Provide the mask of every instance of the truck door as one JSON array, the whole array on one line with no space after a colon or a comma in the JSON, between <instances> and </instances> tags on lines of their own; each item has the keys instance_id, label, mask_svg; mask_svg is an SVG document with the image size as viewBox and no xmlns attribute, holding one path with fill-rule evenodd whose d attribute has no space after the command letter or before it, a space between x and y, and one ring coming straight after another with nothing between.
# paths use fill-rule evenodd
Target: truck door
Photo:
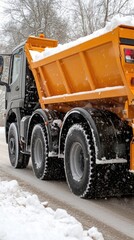
<instances>
[{"instance_id":1,"label":"truck door","mask_svg":"<svg viewBox=\"0 0 134 240\"><path fill-rule=\"evenodd\" d=\"M8 92L6 98L7 96L7 104L12 105L11 107L19 107L20 105L21 98L22 96L21 83L23 68L23 48L20 49L15 51L12 56L11 63L9 78L10 92Z\"/></svg>"}]
</instances>

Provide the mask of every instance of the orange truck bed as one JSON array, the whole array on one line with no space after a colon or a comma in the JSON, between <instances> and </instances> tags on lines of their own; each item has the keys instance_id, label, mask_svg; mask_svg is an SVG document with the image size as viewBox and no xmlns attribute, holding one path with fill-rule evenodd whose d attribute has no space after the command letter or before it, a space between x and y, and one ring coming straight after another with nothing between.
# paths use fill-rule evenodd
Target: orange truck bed
<instances>
[{"instance_id":1,"label":"orange truck bed","mask_svg":"<svg viewBox=\"0 0 134 240\"><path fill-rule=\"evenodd\" d=\"M111 31L103 35L70 48L38 61L33 62L30 51L44 51L45 47L57 47L57 41L43 38L29 37L25 45L25 52L32 71L34 75L42 108L45 108L45 105L50 104L58 104L72 102L74 107L75 105L74 101L96 100L101 99L114 98L123 99L122 101L128 100L129 105L133 104L134 94L134 87L131 83L131 78L133 77L134 65L125 62L124 53L124 47L128 48L127 41L125 42L128 38L134 39L134 27L120 26ZM134 49L133 45L130 49Z\"/></svg>"}]
</instances>

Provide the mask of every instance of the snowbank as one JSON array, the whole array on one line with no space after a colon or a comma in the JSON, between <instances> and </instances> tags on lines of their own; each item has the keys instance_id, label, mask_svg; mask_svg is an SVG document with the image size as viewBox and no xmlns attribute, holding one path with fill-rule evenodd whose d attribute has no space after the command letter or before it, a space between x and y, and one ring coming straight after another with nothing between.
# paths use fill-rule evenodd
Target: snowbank
<instances>
[{"instance_id":1,"label":"snowbank","mask_svg":"<svg viewBox=\"0 0 134 240\"><path fill-rule=\"evenodd\" d=\"M41 203L36 195L31 195L30 193L22 191L18 184L16 180L8 182L9 181L1 181L0 184L0 240L25 240L23 239L30 240L102 240L104 239L101 233L94 227L88 230L89 231L84 231L81 223L77 221L74 217L70 216L65 210L61 209L53 210L49 207L45 207L46 203Z\"/></svg>"},{"instance_id":2,"label":"snowbank","mask_svg":"<svg viewBox=\"0 0 134 240\"><path fill-rule=\"evenodd\" d=\"M60 52L77 45L86 41L90 40L103 34L113 30L116 27L120 25L123 25L134 26L134 17L130 16L122 17L119 15L117 15L112 18L111 22L108 22L105 28L99 30L94 32L94 33L88 36L80 38L75 41L61 45L60 43L57 47L53 48L46 48L45 51L41 52L41 53L34 51L30 51L33 61L37 61L54 54Z\"/></svg>"}]
</instances>

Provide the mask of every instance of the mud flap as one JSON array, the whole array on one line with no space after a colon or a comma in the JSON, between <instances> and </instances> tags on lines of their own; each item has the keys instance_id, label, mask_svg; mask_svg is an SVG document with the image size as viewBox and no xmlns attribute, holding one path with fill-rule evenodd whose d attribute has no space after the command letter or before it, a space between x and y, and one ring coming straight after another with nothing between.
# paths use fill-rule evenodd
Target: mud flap
<instances>
[{"instance_id":1,"label":"mud flap","mask_svg":"<svg viewBox=\"0 0 134 240\"><path fill-rule=\"evenodd\" d=\"M113 197L113 196L117 197L126 196L130 195L130 196L134 195L134 174L130 173L129 170L129 164L125 163L126 164L118 163L120 164L115 163L117 164L112 164L98 165L96 168L97 175L96 184L96 199L97 197L101 198L108 197Z\"/></svg>"}]
</instances>

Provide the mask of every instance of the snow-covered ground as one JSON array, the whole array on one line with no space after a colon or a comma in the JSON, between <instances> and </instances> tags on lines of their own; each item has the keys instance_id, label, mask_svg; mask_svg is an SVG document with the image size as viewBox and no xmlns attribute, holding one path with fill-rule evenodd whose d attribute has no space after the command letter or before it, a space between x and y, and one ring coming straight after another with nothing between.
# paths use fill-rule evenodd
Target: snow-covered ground
<instances>
[{"instance_id":1,"label":"snow-covered ground","mask_svg":"<svg viewBox=\"0 0 134 240\"><path fill-rule=\"evenodd\" d=\"M0 127L0 134L3 133L4 133L5 129L4 127Z\"/></svg>"},{"instance_id":2,"label":"snow-covered ground","mask_svg":"<svg viewBox=\"0 0 134 240\"><path fill-rule=\"evenodd\" d=\"M63 44L59 44L57 47L53 48L48 48L47 46L43 52L31 51L30 51L33 61L37 61L42 59L44 58L52 55L70 48L80 44L87 41L104 34L111 31L115 28L120 25L124 25L133 26L134 28L134 17L130 16L122 17L119 15L117 15L112 18L111 22L108 22L105 27L99 30L94 32L94 33L87 36L83 37L80 38L75 41L70 42L62 45Z\"/></svg>"},{"instance_id":3,"label":"snow-covered ground","mask_svg":"<svg viewBox=\"0 0 134 240\"><path fill-rule=\"evenodd\" d=\"M27 192L23 191L19 186L16 180L10 181L0 181L0 240L25 240L23 239L30 240L102 240L104 239L101 233L94 227L90 228L88 231L84 231L81 223L77 221L74 217L70 216L64 209L58 209L55 211L51 208L47 206L47 202L41 203L39 200L37 195L33 195Z\"/></svg>"},{"instance_id":4,"label":"snow-covered ground","mask_svg":"<svg viewBox=\"0 0 134 240\"><path fill-rule=\"evenodd\" d=\"M58 209L55 211L49 207L49 203L45 202L39 202L38 196L22 190L17 181L16 180L8 181L3 181L0 178L0 240L62 240L104 240L102 233L99 232L96 227L91 227L88 231L84 231L82 224L75 219L74 217L69 215L64 209ZM4 127L0 127L0 134L4 134Z\"/></svg>"}]
</instances>

